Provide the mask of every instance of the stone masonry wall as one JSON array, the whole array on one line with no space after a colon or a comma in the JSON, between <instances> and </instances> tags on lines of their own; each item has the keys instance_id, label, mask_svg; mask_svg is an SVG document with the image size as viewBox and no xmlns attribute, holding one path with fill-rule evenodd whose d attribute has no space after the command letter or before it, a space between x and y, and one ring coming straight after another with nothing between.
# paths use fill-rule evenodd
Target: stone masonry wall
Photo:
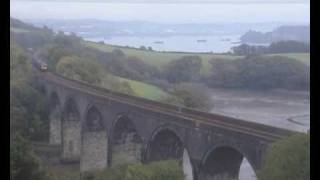
<instances>
[{"instance_id":1,"label":"stone masonry wall","mask_svg":"<svg viewBox=\"0 0 320 180\"><path fill-rule=\"evenodd\" d=\"M84 132L83 137L81 149L80 170L81 172L93 170L99 170L107 167L107 153L108 141L106 131L102 131L98 132Z\"/></svg>"},{"instance_id":2,"label":"stone masonry wall","mask_svg":"<svg viewBox=\"0 0 320 180\"><path fill-rule=\"evenodd\" d=\"M55 108L52 113L50 113L49 119L50 123L49 142L51 145L61 145L61 112L57 109L59 108Z\"/></svg>"},{"instance_id":3,"label":"stone masonry wall","mask_svg":"<svg viewBox=\"0 0 320 180\"><path fill-rule=\"evenodd\" d=\"M79 161L80 157L80 156L81 134L79 133L81 132L80 123L79 121L63 121L62 124L63 143L62 152L62 159L66 161Z\"/></svg>"}]
</instances>

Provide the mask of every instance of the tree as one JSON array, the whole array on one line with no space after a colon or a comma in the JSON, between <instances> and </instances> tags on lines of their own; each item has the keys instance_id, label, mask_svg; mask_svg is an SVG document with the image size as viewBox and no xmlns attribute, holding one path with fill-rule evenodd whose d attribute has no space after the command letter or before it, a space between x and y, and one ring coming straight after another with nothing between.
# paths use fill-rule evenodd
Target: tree
<instances>
[{"instance_id":1,"label":"tree","mask_svg":"<svg viewBox=\"0 0 320 180\"><path fill-rule=\"evenodd\" d=\"M272 147L268 153L266 157L266 161L262 169L258 174L259 180L282 180L286 179L295 180L310 180L310 134L304 134L300 133L302 134L297 134L285 139L275 143Z\"/></svg>"},{"instance_id":2,"label":"tree","mask_svg":"<svg viewBox=\"0 0 320 180\"><path fill-rule=\"evenodd\" d=\"M61 47L57 45L53 45L55 46L45 46L41 49L40 54L43 56L42 59L46 59L47 61L48 68L53 71L56 71L56 67L60 59L65 56L70 56L73 54L69 49Z\"/></svg>"},{"instance_id":3,"label":"tree","mask_svg":"<svg viewBox=\"0 0 320 180\"><path fill-rule=\"evenodd\" d=\"M46 172L46 171L41 168L39 162L39 160L32 151L32 149L30 143L20 135L17 135L10 143L10 180L50 180L51 178Z\"/></svg>"},{"instance_id":4,"label":"tree","mask_svg":"<svg viewBox=\"0 0 320 180\"><path fill-rule=\"evenodd\" d=\"M26 54L26 53L20 45L14 42L11 42L10 47L10 87L14 86L18 86L24 84L31 76L32 67L31 60Z\"/></svg>"},{"instance_id":5,"label":"tree","mask_svg":"<svg viewBox=\"0 0 320 180\"><path fill-rule=\"evenodd\" d=\"M49 123L47 115L48 115L48 103L43 95L39 91L28 84L20 87L11 88L10 93L10 127L13 133L20 132L25 136L30 138L33 140L47 140L48 136L49 127Z\"/></svg>"},{"instance_id":6,"label":"tree","mask_svg":"<svg viewBox=\"0 0 320 180\"><path fill-rule=\"evenodd\" d=\"M251 48L249 45L245 44L241 44L241 45L234 47L232 47L232 50L234 54L239 55L246 55L250 54Z\"/></svg>"},{"instance_id":7,"label":"tree","mask_svg":"<svg viewBox=\"0 0 320 180\"><path fill-rule=\"evenodd\" d=\"M309 53L310 51L310 45L306 43L295 41L281 41L277 42L272 43L268 46L261 46L242 44L238 46L234 47L232 47L233 53L237 55L258 55L270 53Z\"/></svg>"},{"instance_id":8,"label":"tree","mask_svg":"<svg viewBox=\"0 0 320 180\"><path fill-rule=\"evenodd\" d=\"M213 108L213 104L210 98L210 95L208 89L202 85L196 84L187 83L183 83L176 86L171 94L174 95L163 99L162 98L162 102L164 102L186 107L195 109L199 109L205 111L209 111Z\"/></svg>"},{"instance_id":9,"label":"tree","mask_svg":"<svg viewBox=\"0 0 320 180\"><path fill-rule=\"evenodd\" d=\"M47 115L48 114L47 103L43 95L36 89L32 86L33 76L31 68L31 59L27 56L25 51L18 45L13 42L10 48L10 112L10 136L14 136L15 133L19 133L34 140L45 140L47 137L48 126Z\"/></svg>"},{"instance_id":10,"label":"tree","mask_svg":"<svg viewBox=\"0 0 320 180\"><path fill-rule=\"evenodd\" d=\"M272 43L269 47L269 52L272 53L309 53L310 51L310 45L308 45L308 44L296 41L280 41L278 42Z\"/></svg>"},{"instance_id":11,"label":"tree","mask_svg":"<svg viewBox=\"0 0 320 180\"><path fill-rule=\"evenodd\" d=\"M98 85L100 85L102 80L101 79L103 70L102 69L100 65L96 62L92 60L85 60L76 56L66 56L62 58L58 61L57 68L57 72L67 77L81 81L83 81L89 84Z\"/></svg>"},{"instance_id":12,"label":"tree","mask_svg":"<svg viewBox=\"0 0 320 180\"><path fill-rule=\"evenodd\" d=\"M184 56L181 58L176 60L170 61L170 62L165 68L164 73L166 77L166 78L169 82L174 83L186 82L197 79L199 77L201 68L202 66L202 61L200 57L198 56Z\"/></svg>"},{"instance_id":13,"label":"tree","mask_svg":"<svg viewBox=\"0 0 320 180\"><path fill-rule=\"evenodd\" d=\"M154 77L157 77L159 73L157 67L150 65L144 62L144 61L137 57L133 56L128 56L130 57L126 58L124 64L125 64L124 67L128 73L128 78L138 80L146 80L150 79Z\"/></svg>"},{"instance_id":14,"label":"tree","mask_svg":"<svg viewBox=\"0 0 320 180\"><path fill-rule=\"evenodd\" d=\"M269 89L278 88L300 90L304 90L309 88L310 82L310 76L309 78L310 71L308 67L304 64L294 59L289 58L280 56L273 56L269 57L265 56L250 56L232 61L220 59L211 60L210 62L212 66L211 74L206 80L207 84L212 87L235 88L260 89Z\"/></svg>"},{"instance_id":15,"label":"tree","mask_svg":"<svg viewBox=\"0 0 320 180\"><path fill-rule=\"evenodd\" d=\"M115 91L128 94L134 94L134 93L129 84L125 82L120 82L113 76L108 73L108 71L103 70L99 62L91 59L83 59L77 56L66 56L60 59L57 65L57 72L69 78L84 82L95 86L99 86L105 88Z\"/></svg>"}]
</instances>

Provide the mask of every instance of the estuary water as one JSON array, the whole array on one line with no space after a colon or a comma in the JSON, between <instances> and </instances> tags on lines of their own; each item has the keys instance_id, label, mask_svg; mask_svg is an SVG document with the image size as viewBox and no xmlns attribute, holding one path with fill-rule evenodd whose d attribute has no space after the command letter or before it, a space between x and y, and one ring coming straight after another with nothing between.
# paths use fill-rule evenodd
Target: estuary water
<instances>
[{"instance_id":1,"label":"estuary water","mask_svg":"<svg viewBox=\"0 0 320 180\"><path fill-rule=\"evenodd\" d=\"M154 50L161 51L172 51L195 52L210 52L219 53L231 51L231 47L239 45L240 44L236 43L240 41L240 35L210 36L184 36L169 36L165 37L157 36L153 36L143 37L133 36L105 38L86 38L86 40L97 42L102 41L109 44L134 47L138 48L141 46L150 47Z\"/></svg>"}]
</instances>

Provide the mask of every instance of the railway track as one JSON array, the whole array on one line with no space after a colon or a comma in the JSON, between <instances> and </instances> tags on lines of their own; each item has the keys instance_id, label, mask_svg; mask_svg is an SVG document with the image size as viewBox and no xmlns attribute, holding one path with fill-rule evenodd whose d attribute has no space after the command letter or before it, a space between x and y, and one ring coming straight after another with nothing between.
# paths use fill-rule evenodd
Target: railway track
<instances>
[{"instance_id":1,"label":"railway track","mask_svg":"<svg viewBox=\"0 0 320 180\"><path fill-rule=\"evenodd\" d=\"M220 128L244 134L255 136L271 142L281 139L295 132L284 129L274 127L252 122L220 115L212 114L207 113L173 105L157 102L133 96L123 94L115 92L105 89L86 84L75 80L72 80L50 72L45 73L41 73L40 77L59 85L69 88L91 95L101 98L106 99L136 107L163 114L178 117L193 122L197 125L203 124Z\"/></svg>"}]
</instances>

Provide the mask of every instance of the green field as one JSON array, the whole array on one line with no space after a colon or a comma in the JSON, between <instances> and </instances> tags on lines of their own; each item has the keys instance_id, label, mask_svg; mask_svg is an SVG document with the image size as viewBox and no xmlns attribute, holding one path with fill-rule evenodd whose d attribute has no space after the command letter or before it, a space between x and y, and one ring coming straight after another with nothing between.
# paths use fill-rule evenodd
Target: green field
<instances>
[{"instance_id":1,"label":"green field","mask_svg":"<svg viewBox=\"0 0 320 180\"><path fill-rule=\"evenodd\" d=\"M153 100L160 100L161 98L169 96L170 95L161 89L153 85L148 84L141 82L133 80L125 79L126 78L117 77L117 79L121 82L128 82L130 86L136 95L142 97L147 98Z\"/></svg>"},{"instance_id":2,"label":"green field","mask_svg":"<svg viewBox=\"0 0 320 180\"><path fill-rule=\"evenodd\" d=\"M188 55L198 55L202 60L202 66L203 64L202 72L205 73L209 71L211 66L208 61L213 58L217 58L232 59L240 58L242 56L224 55L220 54L198 53L188 53L166 52L162 52L143 50L131 48L112 46L114 45L101 44L93 42L86 41L85 43L87 46L96 48L102 51L109 52L110 52L115 49L120 49L128 56L135 56L140 58L145 62L158 67L161 67L166 64L172 60L177 59L183 56Z\"/></svg>"}]
</instances>

